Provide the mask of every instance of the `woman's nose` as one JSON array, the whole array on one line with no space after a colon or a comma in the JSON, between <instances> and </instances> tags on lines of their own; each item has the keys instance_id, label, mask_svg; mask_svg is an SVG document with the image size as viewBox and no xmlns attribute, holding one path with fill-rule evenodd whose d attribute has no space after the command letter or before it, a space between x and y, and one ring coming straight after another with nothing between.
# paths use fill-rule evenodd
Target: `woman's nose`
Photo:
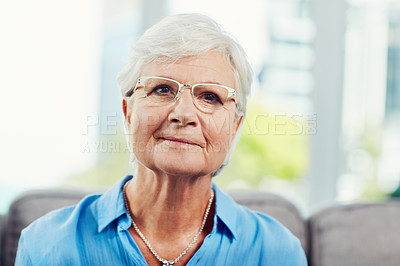
<instances>
[{"instance_id":1,"label":"woman's nose","mask_svg":"<svg viewBox=\"0 0 400 266\"><path fill-rule=\"evenodd\" d=\"M194 104L190 88L183 87L178 99L174 102L173 107L168 117L169 121L172 123L176 123L180 124L184 126L188 125L192 125L194 126L198 124L198 120L197 116L198 114L196 106Z\"/></svg>"}]
</instances>

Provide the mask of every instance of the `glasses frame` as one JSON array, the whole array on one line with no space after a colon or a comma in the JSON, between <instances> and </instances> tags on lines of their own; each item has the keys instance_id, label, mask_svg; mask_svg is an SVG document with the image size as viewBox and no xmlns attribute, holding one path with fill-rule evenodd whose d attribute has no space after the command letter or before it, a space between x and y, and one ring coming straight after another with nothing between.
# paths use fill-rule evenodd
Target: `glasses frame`
<instances>
[{"instance_id":1,"label":"glasses frame","mask_svg":"<svg viewBox=\"0 0 400 266\"><path fill-rule=\"evenodd\" d=\"M164 103L171 103L176 101L180 96L183 87L191 90L192 99L196 106L197 106L197 104L194 95L194 88L197 86L201 86L199 85L205 86L209 85L216 86L226 89L228 92L227 98L226 98L221 107L214 109L213 110L217 110L225 106L225 103L229 100L227 99L232 98L235 103L236 107L237 106L236 97L236 90L232 88L223 85L211 83L199 83L191 85L189 84L184 84L177 81L173 79L163 77L153 76L146 76L144 77L139 77L137 82L135 86L130 89L126 94L127 98L128 97L132 96L137 89L141 87L144 87L144 83L147 79L154 78L160 79L168 81L173 82L179 85L179 88L177 93L174 99ZM152 100L150 101L157 102L161 102L163 101L158 101ZM212 110L211 107L206 109ZM146 98L148 98L147 95Z\"/></svg>"}]
</instances>

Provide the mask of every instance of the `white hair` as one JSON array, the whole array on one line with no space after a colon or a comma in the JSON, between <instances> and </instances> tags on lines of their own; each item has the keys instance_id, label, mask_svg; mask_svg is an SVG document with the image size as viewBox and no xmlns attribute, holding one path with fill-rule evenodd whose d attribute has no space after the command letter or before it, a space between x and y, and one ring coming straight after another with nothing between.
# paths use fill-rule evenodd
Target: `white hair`
<instances>
[{"instance_id":1,"label":"white hair","mask_svg":"<svg viewBox=\"0 0 400 266\"><path fill-rule=\"evenodd\" d=\"M144 65L154 62L174 62L185 57L201 55L210 51L215 51L220 53L233 68L236 84L237 98L237 104L236 113L237 117L246 113L247 97L250 93L250 89L252 81L253 73L245 52L238 42L216 22L207 16L200 14L179 14L165 18L146 31L133 46L131 55L126 66L122 69L117 78L123 97L127 98L127 95L137 81ZM212 174L214 176L221 172L223 167L229 164L231 155L235 146L239 139L241 125L240 125L233 142L221 167ZM128 135L128 144L131 151L131 162L135 164L135 160Z\"/></svg>"}]
</instances>

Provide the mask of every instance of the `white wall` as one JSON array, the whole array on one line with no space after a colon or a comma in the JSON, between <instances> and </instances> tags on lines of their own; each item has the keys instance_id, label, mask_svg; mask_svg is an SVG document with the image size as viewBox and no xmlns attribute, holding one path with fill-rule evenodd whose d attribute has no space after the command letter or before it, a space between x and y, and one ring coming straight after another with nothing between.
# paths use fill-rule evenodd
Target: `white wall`
<instances>
[{"instance_id":1,"label":"white wall","mask_svg":"<svg viewBox=\"0 0 400 266\"><path fill-rule=\"evenodd\" d=\"M99 65L102 1L88 0L84 1L72 0L67 1L41 0L32 1L26 0L0 1L0 113L1 117L0 136L0 202L4 203L1 192L8 192L29 187L45 186L53 184L68 173L79 170L94 159L82 152L83 144L87 136L83 135L86 116L96 114L97 110Z\"/></svg>"}]
</instances>

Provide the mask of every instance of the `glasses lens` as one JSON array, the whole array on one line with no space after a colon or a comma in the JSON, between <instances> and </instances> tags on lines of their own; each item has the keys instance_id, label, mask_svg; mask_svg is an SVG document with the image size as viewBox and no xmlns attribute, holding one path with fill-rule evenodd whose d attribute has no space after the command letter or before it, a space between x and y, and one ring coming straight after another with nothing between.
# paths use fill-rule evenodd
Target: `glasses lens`
<instances>
[{"instance_id":1,"label":"glasses lens","mask_svg":"<svg viewBox=\"0 0 400 266\"><path fill-rule=\"evenodd\" d=\"M173 81L161 78L146 78L143 83L144 85L144 90L146 94L147 98L148 98L153 101L160 102L170 102L174 100L178 92L179 88L179 84Z\"/></svg>"},{"instance_id":2,"label":"glasses lens","mask_svg":"<svg viewBox=\"0 0 400 266\"><path fill-rule=\"evenodd\" d=\"M193 94L195 102L200 106L209 109L218 109L222 107L225 103L228 97L228 90L225 88L221 86L210 84L199 84L193 88Z\"/></svg>"}]
</instances>

